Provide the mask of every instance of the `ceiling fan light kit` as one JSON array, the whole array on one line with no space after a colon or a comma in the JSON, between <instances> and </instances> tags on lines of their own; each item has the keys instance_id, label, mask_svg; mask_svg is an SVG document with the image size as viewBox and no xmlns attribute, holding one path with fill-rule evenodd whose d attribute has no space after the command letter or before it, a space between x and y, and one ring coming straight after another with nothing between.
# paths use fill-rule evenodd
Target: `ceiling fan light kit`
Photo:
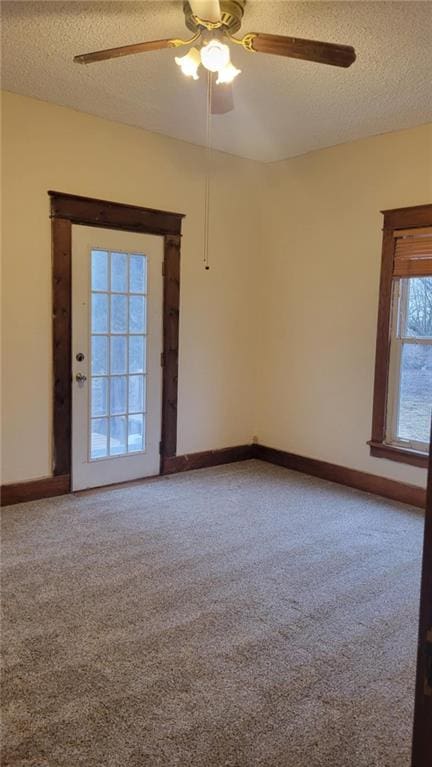
<instances>
[{"instance_id":1,"label":"ceiling fan light kit","mask_svg":"<svg viewBox=\"0 0 432 767\"><path fill-rule=\"evenodd\" d=\"M201 48L201 62L205 68L212 72L218 72L228 65L230 61L230 53L228 45L214 38L213 38Z\"/></svg>"},{"instance_id":2,"label":"ceiling fan light kit","mask_svg":"<svg viewBox=\"0 0 432 767\"><path fill-rule=\"evenodd\" d=\"M180 68L183 73L186 77L190 77L195 80L199 80L199 76L197 73L201 63L201 59L199 50L193 46L184 56L179 57L175 57L175 62Z\"/></svg>"},{"instance_id":3,"label":"ceiling fan light kit","mask_svg":"<svg viewBox=\"0 0 432 767\"><path fill-rule=\"evenodd\" d=\"M216 80L216 84L228 84L232 83L235 78L241 73L241 70L236 68L230 61L225 67L218 71L218 76Z\"/></svg>"},{"instance_id":4,"label":"ceiling fan light kit","mask_svg":"<svg viewBox=\"0 0 432 767\"><path fill-rule=\"evenodd\" d=\"M74 56L74 62L86 64L144 52L191 45L197 41L201 43L200 48L191 47L186 55L174 58L184 75L195 80L199 78L198 71L201 64L209 71L218 75L214 82L220 87L214 89L214 96L220 90L217 106L212 103L212 113L224 114L233 108L233 101L231 84L241 71L231 63L228 41L241 46L248 52L262 53L298 59L340 67L349 67L356 59L354 48L350 46L292 37L262 33L248 33L239 39L233 35L241 28L246 0L185 0L183 4L186 25L193 33L192 39L184 40L175 38L144 42Z\"/></svg>"}]
</instances>

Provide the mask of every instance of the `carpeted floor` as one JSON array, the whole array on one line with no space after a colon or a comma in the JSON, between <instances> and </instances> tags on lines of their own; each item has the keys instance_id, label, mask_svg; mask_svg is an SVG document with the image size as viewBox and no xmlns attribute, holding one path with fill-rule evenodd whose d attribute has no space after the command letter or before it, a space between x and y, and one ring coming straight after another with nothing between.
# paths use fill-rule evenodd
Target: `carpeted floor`
<instances>
[{"instance_id":1,"label":"carpeted floor","mask_svg":"<svg viewBox=\"0 0 432 767\"><path fill-rule=\"evenodd\" d=\"M408 767L409 760L423 517L420 511L256 461L243 463L154 480L147 483L10 507L3 512L3 685L4 767Z\"/></svg>"}]
</instances>

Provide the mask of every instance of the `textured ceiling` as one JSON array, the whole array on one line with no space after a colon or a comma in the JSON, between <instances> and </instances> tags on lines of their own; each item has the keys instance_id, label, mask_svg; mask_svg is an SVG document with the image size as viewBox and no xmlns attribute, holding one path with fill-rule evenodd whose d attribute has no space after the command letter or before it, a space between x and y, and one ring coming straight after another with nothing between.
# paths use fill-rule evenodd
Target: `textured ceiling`
<instances>
[{"instance_id":1,"label":"textured ceiling","mask_svg":"<svg viewBox=\"0 0 432 767\"><path fill-rule=\"evenodd\" d=\"M270 2L266 0L248 0L241 32L254 31L270 32L354 45L358 60L347 70L317 64L251 53L235 47L231 58L243 71L235 83L235 112L212 119L213 145L228 152L268 162L379 133L415 126L432 120L432 3L426 2ZM185 36L182 2L138 2L24 1L2 2L2 88L199 144L205 142L205 108L204 77L197 82L185 79L174 62L175 51L167 50L83 66L72 63L73 54L162 37Z\"/></svg>"}]
</instances>

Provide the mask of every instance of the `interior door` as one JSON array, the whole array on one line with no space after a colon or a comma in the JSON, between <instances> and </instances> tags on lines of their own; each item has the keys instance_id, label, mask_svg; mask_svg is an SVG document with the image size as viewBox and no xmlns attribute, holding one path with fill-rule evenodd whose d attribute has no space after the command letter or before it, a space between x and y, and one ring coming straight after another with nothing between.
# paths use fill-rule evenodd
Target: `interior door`
<instances>
[{"instance_id":1,"label":"interior door","mask_svg":"<svg viewBox=\"0 0 432 767\"><path fill-rule=\"evenodd\" d=\"M420 607L419 636L417 663L416 696L415 704L413 738L412 759L412 767L429 767L432 763L432 437L431 439L427 492L423 555Z\"/></svg>"},{"instance_id":2,"label":"interior door","mask_svg":"<svg viewBox=\"0 0 432 767\"><path fill-rule=\"evenodd\" d=\"M162 382L161 356L162 348L163 238L158 236L73 225L72 233L72 490L79 490L158 474L160 457Z\"/></svg>"}]
</instances>

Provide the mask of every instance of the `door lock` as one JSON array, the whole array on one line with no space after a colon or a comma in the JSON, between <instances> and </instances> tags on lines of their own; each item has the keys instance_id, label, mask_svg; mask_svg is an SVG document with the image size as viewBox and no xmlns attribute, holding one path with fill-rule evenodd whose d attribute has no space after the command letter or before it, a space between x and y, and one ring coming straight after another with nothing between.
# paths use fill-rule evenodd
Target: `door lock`
<instances>
[{"instance_id":1,"label":"door lock","mask_svg":"<svg viewBox=\"0 0 432 767\"><path fill-rule=\"evenodd\" d=\"M78 362L82 362L85 358L83 352L82 354L81 352L76 354L76 359Z\"/></svg>"},{"instance_id":2,"label":"door lock","mask_svg":"<svg viewBox=\"0 0 432 767\"><path fill-rule=\"evenodd\" d=\"M87 376L81 373L77 373L75 377L77 382L79 383L83 383L87 380Z\"/></svg>"}]
</instances>

